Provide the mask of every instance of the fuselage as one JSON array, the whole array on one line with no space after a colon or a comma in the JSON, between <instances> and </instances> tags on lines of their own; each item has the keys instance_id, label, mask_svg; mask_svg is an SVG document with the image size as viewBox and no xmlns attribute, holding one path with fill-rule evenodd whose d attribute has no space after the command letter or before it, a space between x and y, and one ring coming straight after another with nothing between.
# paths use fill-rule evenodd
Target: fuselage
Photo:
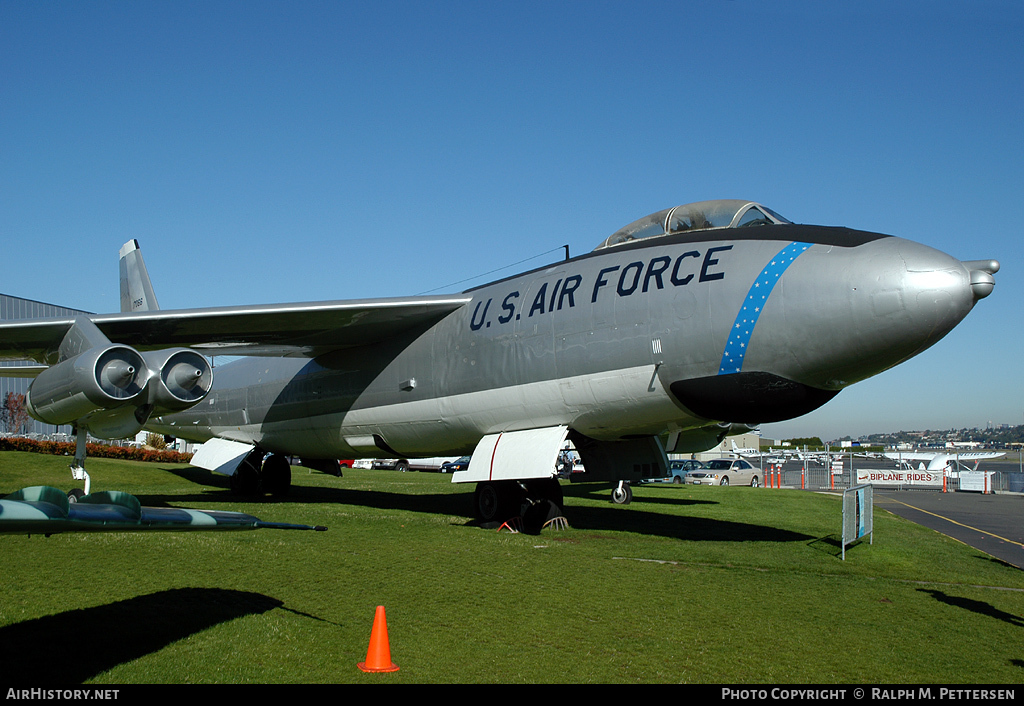
<instances>
[{"instance_id":1,"label":"fuselage","mask_svg":"<svg viewBox=\"0 0 1024 706\"><path fill-rule=\"evenodd\" d=\"M252 443L268 451L323 459L381 455L424 456L467 454L485 434L561 425L598 440L661 436L727 422L753 424L797 417L825 403L842 388L889 368L931 346L953 328L980 298L970 270L962 262L924 245L894 237L846 229L781 223L745 228L700 229L606 245L590 253L468 291L473 300L428 329L382 343L339 350L316 358L245 358L216 369L214 386L208 398L188 411L151 420L149 428L196 441L219 437Z\"/></svg>"}]
</instances>

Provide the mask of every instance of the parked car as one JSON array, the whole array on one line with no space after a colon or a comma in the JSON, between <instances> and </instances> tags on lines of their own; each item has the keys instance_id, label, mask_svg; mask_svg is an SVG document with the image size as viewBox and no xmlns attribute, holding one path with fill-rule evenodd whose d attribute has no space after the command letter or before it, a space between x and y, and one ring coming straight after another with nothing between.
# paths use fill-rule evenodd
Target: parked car
<instances>
[{"instance_id":1,"label":"parked car","mask_svg":"<svg viewBox=\"0 0 1024 706\"><path fill-rule=\"evenodd\" d=\"M471 456L464 456L452 461L448 461L440 465L440 473L454 473L454 472L467 470L471 459Z\"/></svg>"},{"instance_id":2,"label":"parked car","mask_svg":"<svg viewBox=\"0 0 1024 706\"><path fill-rule=\"evenodd\" d=\"M681 484L685 482L685 478L690 472L704 469L705 465L700 461L693 459L686 459L682 460L674 460L669 462L669 475L667 478L676 484Z\"/></svg>"},{"instance_id":3,"label":"parked car","mask_svg":"<svg viewBox=\"0 0 1024 706\"><path fill-rule=\"evenodd\" d=\"M396 470L401 472L412 471L423 471L436 472L440 470L442 464L450 460L450 457L433 457L429 458L379 458L372 461L371 468L375 470Z\"/></svg>"},{"instance_id":4,"label":"parked car","mask_svg":"<svg viewBox=\"0 0 1024 706\"><path fill-rule=\"evenodd\" d=\"M686 484L705 485L723 485L738 484L759 487L761 479L761 469L742 459L715 459L705 463L705 468L688 473L685 478Z\"/></svg>"}]
</instances>

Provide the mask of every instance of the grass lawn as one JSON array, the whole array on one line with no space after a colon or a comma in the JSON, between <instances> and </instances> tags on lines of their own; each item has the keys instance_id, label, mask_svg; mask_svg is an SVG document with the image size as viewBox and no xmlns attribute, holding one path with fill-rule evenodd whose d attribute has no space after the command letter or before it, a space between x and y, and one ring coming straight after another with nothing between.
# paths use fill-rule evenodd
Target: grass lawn
<instances>
[{"instance_id":1,"label":"grass lawn","mask_svg":"<svg viewBox=\"0 0 1024 706\"><path fill-rule=\"evenodd\" d=\"M145 504L244 511L269 521L327 525L326 533L278 531L0 536L0 683L24 687L79 683L514 683L1019 683L1024 680L1024 572L900 518L876 509L874 544L858 543L839 559L841 503L837 496L786 490L655 485L635 487L631 506L611 505L608 485L564 485L569 529L534 536L481 529L470 517L472 486L451 485L449 475L350 470L340 479L294 467L291 497L242 503L227 490L227 479L187 466L89 459L94 489L128 490ZM31 485L73 486L65 458L4 451L0 456L0 495ZM363 674L355 665L365 659L376 605L386 606L392 660L401 668L391 674Z\"/></svg>"}]
</instances>

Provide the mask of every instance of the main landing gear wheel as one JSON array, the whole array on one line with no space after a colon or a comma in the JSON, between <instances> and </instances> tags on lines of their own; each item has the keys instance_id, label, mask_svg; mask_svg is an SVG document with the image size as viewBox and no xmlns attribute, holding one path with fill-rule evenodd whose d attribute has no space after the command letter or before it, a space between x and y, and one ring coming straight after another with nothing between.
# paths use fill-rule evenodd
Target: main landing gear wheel
<instances>
[{"instance_id":1,"label":"main landing gear wheel","mask_svg":"<svg viewBox=\"0 0 1024 706\"><path fill-rule=\"evenodd\" d=\"M523 531L528 534L539 534L550 521L560 517L564 520L563 499L563 493L557 478L524 481L525 491L525 504L522 511Z\"/></svg>"},{"instance_id":2,"label":"main landing gear wheel","mask_svg":"<svg viewBox=\"0 0 1024 706\"><path fill-rule=\"evenodd\" d=\"M237 467L229 479L230 488L235 495L254 496L263 493L268 493L276 497L282 497L289 493L291 482L291 468L287 458L279 454L266 455L265 451L257 448L250 452Z\"/></svg>"},{"instance_id":3,"label":"main landing gear wheel","mask_svg":"<svg viewBox=\"0 0 1024 706\"><path fill-rule=\"evenodd\" d=\"M520 481L491 481L478 483L474 495L474 515L482 523L503 522L513 517L520 517L537 525L537 533L547 521L562 514L563 494L560 485L555 478Z\"/></svg>"},{"instance_id":4,"label":"main landing gear wheel","mask_svg":"<svg viewBox=\"0 0 1024 706\"><path fill-rule=\"evenodd\" d=\"M554 478L523 481L527 500L537 501L544 500L548 501L561 511L564 506L564 498L562 490L558 480Z\"/></svg>"},{"instance_id":5,"label":"main landing gear wheel","mask_svg":"<svg viewBox=\"0 0 1024 706\"><path fill-rule=\"evenodd\" d=\"M519 513L521 504L522 492L518 484L513 481L478 482L474 495L474 514L482 523L502 522Z\"/></svg>"},{"instance_id":6,"label":"main landing gear wheel","mask_svg":"<svg viewBox=\"0 0 1024 706\"><path fill-rule=\"evenodd\" d=\"M611 501L616 504L630 504L632 497L632 489L626 482L621 482L612 490Z\"/></svg>"},{"instance_id":7,"label":"main landing gear wheel","mask_svg":"<svg viewBox=\"0 0 1024 706\"><path fill-rule=\"evenodd\" d=\"M286 457L278 454L273 454L263 462L262 471L262 484L265 491L276 497L282 497L287 495L290 489L291 479L291 468Z\"/></svg>"},{"instance_id":8,"label":"main landing gear wheel","mask_svg":"<svg viewBox=\"0 0 1024 706\"><path fill-rule=\"evenodd\" d=\"M550 521L563 516L562 508L550 499L545 498L538 500L528 499L529 504L522 513L523 533L535 535L540 534L546 524Z\"/></svg>"},{"instance_id":9,"label":"main landing gear wheel","mask_svg":"<svg viewBox=\"0 0 1024 706\"><path fill-rule=\"evenodd\" d=\"M262 462L265 452L259 449L253 449L242 461L229 478L230 488L234 494L244 496L251 496L259 494L261 487L261 476Z\"/></svg>"}]
</instances>

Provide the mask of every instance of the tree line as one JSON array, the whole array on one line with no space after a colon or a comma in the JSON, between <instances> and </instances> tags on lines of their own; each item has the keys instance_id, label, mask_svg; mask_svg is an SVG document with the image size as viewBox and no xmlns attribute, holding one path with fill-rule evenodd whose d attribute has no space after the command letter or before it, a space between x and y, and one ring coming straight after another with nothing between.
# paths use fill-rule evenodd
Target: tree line
<instances>
[{"instance_id":1,"label":"tree line","mask_svg":"<svg viewBox=\"0 0 1024 706\"><path fill-rule=\"evenodd\" d=\"M24 394L20 393L8 392L3 401L3 405L0 409L0 428L9 433L18 434L27 432L31 421L27 408Z\"/></svg>"}]
</instances>

